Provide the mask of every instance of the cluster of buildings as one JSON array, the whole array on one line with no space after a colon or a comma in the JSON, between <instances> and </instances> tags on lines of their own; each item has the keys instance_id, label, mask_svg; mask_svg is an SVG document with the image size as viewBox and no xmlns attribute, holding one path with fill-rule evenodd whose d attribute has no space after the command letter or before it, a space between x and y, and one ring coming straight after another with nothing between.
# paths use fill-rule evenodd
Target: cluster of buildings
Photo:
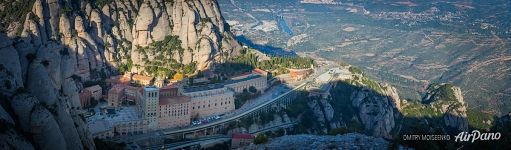
<instances>
[{"instance_id":1,"label":"cluster of buildings","mask_svg":"<svg viewBox=\"0 0 511 150\"><path fill-rule=\"evenodd\" d=\"M109 138L118 135L128 135L144 133L148 131L171 128L181 127L190 125L191 120L224 114L233 111L235 107L234 101L235 95L251 88L256 90L262 92L267 88L267 74L258 70L231 78L222 83L206 84L196 86L190 86L183 84L186 82L175 82L167 84L160 80L142 76L132 76L129 80L135 80L144 87L136 87L125 83L127 76L117 77L107 82L113 86L108 92L107 105L100 106L95 108L97 113L87 118L89 129L95 138Z\"/></svg>"}]
</instances>

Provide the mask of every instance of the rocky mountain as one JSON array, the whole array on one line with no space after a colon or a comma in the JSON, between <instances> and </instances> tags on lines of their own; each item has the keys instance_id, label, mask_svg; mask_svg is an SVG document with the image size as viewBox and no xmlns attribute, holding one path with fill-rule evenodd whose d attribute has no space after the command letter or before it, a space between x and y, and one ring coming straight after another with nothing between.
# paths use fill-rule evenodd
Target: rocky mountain
<instances>
[{"instance_id":1,"label":"rocky mountain","mask_svg":"<svg viewBox=\"0 0 511 150\"><path fill-rule=\"evenodd\" d=\"M393 135L393 130L398 126L397 121L401 116L399 112L400 108L400 99L396 89L387 84L374 82L361 74L353 73L351 79L346 80L346 82L340 81L334 84L333 89L330 91L331 97L328 104L320 105L324 107L332 104L332 112L325 111L322 113L329 114L327 113L335 114L329 116L335 116L327 121L331 124L338 124L338 126L330 126L330 129L341 128L348 126L351 124L360 124L362 131L370 135L378 137L391 138Z\"/></svg>"},{"instance_id":2,"label":"rocky mountain","mask_svg":"<svg viewBox=\"0 0 511 150\"><path fill-rule=\"evenodd\" d=\"M0 2L1 31L0 36L0 122L0 149L95 149L94 143L85 125L83 117L76 108L81 107L78 94L83 87L82 82L103 78L117 71L120 66L138 66L132 68L132 72L143 73L144 62L140 61L140 54L136 52L139 47L143 47L171 36L178 37L179 48L186 50L174 55L165 57L182 58L182 64L197 63L197 70L207 70L217 59L237 53L240 46L233 38L221 15L216 1L184 0L115 0L74 1L66 0L10 0Z\"/></svg>"},{"instance_id":3,"label":"rocky mountain","mask_svg":"<svg viewBox=\"0 0 511 150\"><path fill-rule=\"evenodd\" d=\"M353 67L347 67L350 73L337 76L340 80L332 80L330 91L321 92L310 86L307 91L298 92L295 100L289 105L284 107L278 107L251 117L242 118L238 122L229 125L228 133L246 132L265 135L271 139L268 144L254 145L243 148L252 149L264 149L277 147L285 149L297 147L307 149L325 149L344 147L337 141L329 141L327 137L313 136L314 135L340 135L335 138L346 139L346 133L359 133L374 138L386 139L391 142L390 147L403 146L420 149L426 148L437 149L453 149L468 146L453 140L443 141L424 141L402 140L403 135L416 135L427 134L442 135L449 134L451 139L460 132L475 130L506 133L510 131L508 126L509 114L501 119L490 120L486 117L475 114L469 110L459 87L444 83L429 85L420 101L403 99L399 95L399 91L388 84L376 82L365 76L363 72ZM275 126L282 126L282 129L264 130ZM490 147L505 147L504 145L498 144ZM510 138L504 135L503 140L507 140ZM361 145L353 144L350 148ZM311 134L309 135L294 135L296 134ZM373 141L365 141L370 143Z\"/></svg>"},{"instance_id":4,"label":"rocky mountain","mask_svg":"<svg viewBox=\"0 0 511 150\"><path fill-rule=\"evenodd\" d=\"M460 131L464 131L468 130L467 111L466 105L462 96L460 88L449 84L432 84L428 89L422 101L427 104L431 107L435 107L438 113L443 115L444 122L446 126L456 129Z\"/></svg>"},{"instance_id":5,"label":"rocky mountain","mask_svg":"<svg viewBox=\"0 0 511 150\"><path fill-rule=\"evenodd\" d=\"M46 46L41 46L39 50L31 49L24 49L24 42L17 41L13 41L4 34L0 34L0 39L1 43L0 48L0 90L2 113L2 127L0 145L2 149L83 149L95 148L91 137L88 132L82 116L74 109L76 105L79 105L78 92L79 86L72 77L73 71L69 66L70 59L69 55L62 55L58 53L64 49L60 45L51 41L46 41ZM27 54L27 51L35 52Z\"/></svg>"},{"instance_id":6,"label":"rocky mountain","mask_svg":"<svg viewBox=\"0 0 511 150\"><path fill-rule=\"evenodd\" d=\"M32 10L22 13L23 21L2 22L3 28L10 38L21 37L22 41L16 45L22 50L23 55L30 54L41 47L48 47L47 41L54 41L55 45L62 46L62 53L70 54L70 67L74 67L74 73L86 80L95 77L101 73L108 74L113 68L127 64L134 65L132 71L136 73L144 72L145 62L141 60L145 57L154 57L140 54L137 49L147 46L156 41L162 41L168 36L178 36L183 51L167 57L181 59L180 63L186 64L197 62L197 70L204 70L209 68L211 64L222 57L237 53L240 46L231 33L222 16L216 1L188 1L182 0L170 1L156 0L134 1L129 0L113 1L107 0L85 1L78 2L53 0L36 0L25 2L33 5ZM11 6L26 5L20 2L3 2L2 6ZM3 18L13 17L7 15Z\"/></svg>"},{"instance_id":7,"label":"rocky mountain","mask_svg":"<svg viewBox=\"0 0 511 150\"><path fill-rule=\"evenodd\" d=\"M417 123L413 121L434 123L438 123L438 127L444 132L451 133L450 131L467 131L469 128L466 105L464 101L459 88L449 84L434 84L430 85L422 101L408 101L400 98L399 93L395 88L387 84L373 81L355 69L350 69L352 73L349 79L334 82L328 96L318 97L310 94L307 103L307 107L312 115L308 121L316 122L308 132L315 133L335 133L358 132L367 134L367 135L389 139L393 138Z\"/></svg>"},{"instance_id":8,"label":"rocky mountain","mask_svg":"<svg viewBox=\"0 0 511 150\"><path fill-rule=\"evenodd\" d=\"M160 41L169 35L178 35L181 42L182 52L175 53L173 57L181 63L186 64L197 62L198 70L204 70L209 68L214 62L222 57L236 52L240 47L238 43L234 40L233 36L229 31L228 26L225 22L215 1L198 1L200 0L190 1L183 0L160 2L155 0L143 2L141 5L134 23L133 36L133 50L138 46L146 46L154 41ZM150 58L155 55L146 56L134 50L131 54L133 63L142 67L147 64L142 61L143 57ZM133 68L133 72L140 72L141 69Z\"/></svg>"}]
</instances>

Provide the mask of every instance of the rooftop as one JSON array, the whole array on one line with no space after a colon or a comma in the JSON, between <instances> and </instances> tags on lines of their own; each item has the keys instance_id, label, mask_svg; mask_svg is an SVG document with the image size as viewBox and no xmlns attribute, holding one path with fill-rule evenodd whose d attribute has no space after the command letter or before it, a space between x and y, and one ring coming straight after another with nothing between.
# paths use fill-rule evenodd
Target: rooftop
<instances>
[{"instance_id":1,"label":"rooftop","mask_svg":"<svg viewBox=\"0 0 511 150\"><path fill-rule=\"evenodd\" d=\"M184 87L183 89L184 93L190 93L192 92L203 91L217 89L223 88L225 86L222 84L210 84L206 85L196 86Z\"/></svg>"},{"instance_id":2,"label":"rooftop","mask_svg":"<svg viewBox=\"0 0 511 150\"><path fill-rule=\"evenodd\" d=\"M231 77L231 79L235 80L243 78L246 78L244 77L254 74L251 72L244 72L246 73L239 74Z\"/></svg>"},{"instance_id":3,"label":"rooftop","mask_svg":"<svg viewBox=\"0 0 511 150\"><path fill-rule=\"evenodd\" d=\"M99 85L95 85L93 86L87 87L84 89L91 91L97 91L102 89Z\"/></svg>"},{"instance_id":4,"label":"rooftop","mask_svg":"<svg viewBox=\"0 0 511 150\"><path fill-rule=\"evenodd\" d=\"M148 91L160 90L157 88L159 87L153 86L147 86L143 88L143 90Z\"/></svg>"},{"instance_id":5,"label":"rooftop","mask_svg":"<svg viewBox=\"0 0 511 150\"><path fill-rule=\"evenodd\" d=\"M257 68L256 68L252 71L262 75L266 75L268 72L264 70Z\"/></svg>"},{"instance_id":6,"label":"rooftop","mask_svg":"<svg viewBox=\"0 0 511 150\"><path fill-rule=\"evenodd\" d=\"M142 88L138 87L132 86L126 86L124 87L126 91L127 90L135 91Z\"/></svg>"},{"instance_id":7,"label":"rooftop","mask_svg":"<svg viewBox=\"0 0 511 150\"><path fill-rule=\"evenodd\" d=\"M165 89L170 89L179 88L179 84L176 82L172 83L171 83L166 86L165 86L161 88L162 90Z\"/></svg>"},{"instance_id":8,"label":"rooftop","mask_svg":"<svg viewBox=\"0 0 511 150\"><path fill-rule=\"evenodd\" d=\"M113 76L107 79L106 78L106 82L112 84L112 83L121 84L129 84L130 80L130 79L129 75L119 75L117 76Z\"/></svg>"},{"instance_id":9,"label":"rooftop","mask_svg":"<svg viewBox=\"0 0 511 150\"><path fill-rule=\"evenodd\" d=\"M249 73L247 74L242 74L243 78L238 78L241 76L237 76L237 77L230 80L228 80L223 83L207 84L208 85L192 86L184 87L184 93L188 93L193 92L210 90L222 88L226 85L233 84L237 83L254 79L258 78L263 77L262 75L253 73Z\"/></svg>"},{"instance_id":10,"label":"rooftop","mask_svg":"<svg viewBox=\"0 0 511 150\"><path fill-rule=\"evenodd\" d=\"M258 74L251 74L246 77L245 78L233 79L226 81L225 84L232 84L241 82L250 80L262 77L264 77Z\"/></svg>"},{"instance_id":11,"label":"rooftop","mask_svg":"<svg viewBox=\"0 0 511 150\"><path fill-rule=\"evenodd\" d=\"M186 103L191 101L191 98L187 96L160 96L159 101L159 105L168 105L181 104Z\"/></svg>"},{"instance_id":12,"label":"rooftop","mask_svg":"<svg viewBox=\"0 0 511 150\"><path fill-rule=\"evenodd\" d=\"M109 94L113 92L115 93L119 93L123 91L125 87L125 86L117 84L118 85L114 85L109 91Z\"/></svg>"},{"instance_id":13,"label":"rooftop","mask_svg":"<svg viewBox=\"0 0 511 150\"><path fill-rule=\"evenodd\" d=\"M109 110L107 108L108 114L102 113L100 113L100 110L107 104L102 104L103 106L96 107L95 109L96 113L92 116L86 118L87 120L87 124L88 128L92 134L100 133L103 132L111 130L113 126L114 125L121 122L142 120L142 118L138 116L138 112L136 107L134 106L126 107L122 107L118 111L112 112L113 109Z\"/></svg>"},{"instance_id":14,"label":"rooftop","mask_svg":"<svg viewBox=\"0 0 511 150\"><path fill-rule=\"evenodd\" d=\"M137 108L134 106L130 106L128 107L121 107L114 115L110 115L105 119L112 121L112 123L123 122L128 121L132 121L141 119L141 117L139 117Z\"/></svg>"},{"instance_id":15,"label":"rooftop","mask_svg":"<svg viewBox=\"0 0 511 150\"><path fill-rule=\"evenodd\" d=\"M103 112L99 112L98 113L99 109L96 110L96 114L92 116L87 118L87 123L89 124L94 123L98 121L106 121L111 124L115 124L120 122L133 121L139 120L142 119L138 114L138 110L137 110L136 106L130 106L126 107L122 107L114 113L110 112L109 111L107 115Z\"/></svg>"},{"instance_id":16,"label":"rooftop","mask_svg":"<svg viewBox=\"0 0 511 150\"><path fill-rule=\"evenodd\" d=\"M153 77L145 76L136 74L132 76L133 81L134 80L145 81L149 81L153 79Z\"/></svg>"}]
</instances>

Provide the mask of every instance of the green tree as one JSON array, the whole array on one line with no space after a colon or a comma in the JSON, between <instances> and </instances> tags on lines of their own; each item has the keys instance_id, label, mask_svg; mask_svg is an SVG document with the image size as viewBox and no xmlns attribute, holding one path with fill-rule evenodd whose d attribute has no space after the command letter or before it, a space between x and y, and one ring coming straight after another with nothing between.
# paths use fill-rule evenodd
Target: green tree
<instances>
[{"instance_id":1,"label":"green tree","mask_svg":"<svg viewBox=\"0 0 511 150\"><path fill-rule=\"evenodd\" d=\"M191 74L195 72L196 70L197 64L196 62L192 62L192 63L185 65L184 65L183 69L183 73L186 74Z\"/></svg>"},{"instance_id":2,"label":"green tree","mask_svg":"<svg viewBox=\"0 0 511 150\"><path fill-rule=\"evenodd\" d=\"M358 68L351 66L351 68L350 66L348 70L352 73L355 74L362 74L362 71Z\"/></svg>"},{"instance_id":3,"label":"green tree","mask_svg":"<svg viewBox=\"0 0 511 150\"><path fill-rule=\"evenodd\" d=\"M184 65L182 64L183 58L184 50L181 46L181 42L178 36L167 36L161 41L156 41L152 43L145 47L136 46L138 47L134 51L141 53L143 60L145 64L143 69L148 75L172 78L175 73L182 70ZM191 64L190 66L186 66L187 72L194 72L196 68L195 64ZM175 60L175 54L178 54L180 60ZM124 66L122 70L126 70L127 66ZM149 59L149 56L153 56L154 59ZM191 50L189 47L189 51Z\"/></svg>"},{"instance_id":4,"label":"green tree","mask_svg":"<svg viewBox=\"0 0 511 150\"><path fill-rule=\"evenodd\" d=\"M268 142L268 137L264 134L259 134L255 137L254 142L254 144L263 144L267 142Z\"/></svg>"}]
</instances>

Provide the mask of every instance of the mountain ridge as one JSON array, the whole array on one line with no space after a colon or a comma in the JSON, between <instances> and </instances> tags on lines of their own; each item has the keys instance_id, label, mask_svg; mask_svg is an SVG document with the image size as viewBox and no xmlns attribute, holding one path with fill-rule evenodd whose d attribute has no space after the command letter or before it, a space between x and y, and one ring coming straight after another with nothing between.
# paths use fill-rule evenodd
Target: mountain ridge
<instances>
[{"instance_id":1,"label":"mountain ridge","mask_svg":"<svg viewBox=\"0 0 511 150\"><path fill-rule=\"evenodd\" d=\"M0 133L0 149L95 149L95 144L89 132L83 116L79 110L81 106L78 93L87 81L98 81L112 75L120 73L118 69L122 66L136 65L143 68L144 63L132 58L137 55L135 49L172 36L183 42L178 47L190 47L191 51L183 51L184 60L192 60L192 56L197 52L197 70L207 70L222 56L228 57L236 54L241 47L226 27L216 1L154 0L137 1L125 0L114 1L106 0L87 1L47 0L30 0L28 1L5 1L0 4L1 13L2 19L2 32L0 32L0 96L1 100L0 119L2 123ZM131 71L125 69L126 73L135 73L148 74L143 70L132 69ZM203 40L199 42L190 40L194 36L201 36ZM186 65L192 61L182 61ZM19 7L19 11L11 9ZM19 17L19 22L14 18ZM15 17L10 15L20 15Z\"/></svg>"}]
</instances>

